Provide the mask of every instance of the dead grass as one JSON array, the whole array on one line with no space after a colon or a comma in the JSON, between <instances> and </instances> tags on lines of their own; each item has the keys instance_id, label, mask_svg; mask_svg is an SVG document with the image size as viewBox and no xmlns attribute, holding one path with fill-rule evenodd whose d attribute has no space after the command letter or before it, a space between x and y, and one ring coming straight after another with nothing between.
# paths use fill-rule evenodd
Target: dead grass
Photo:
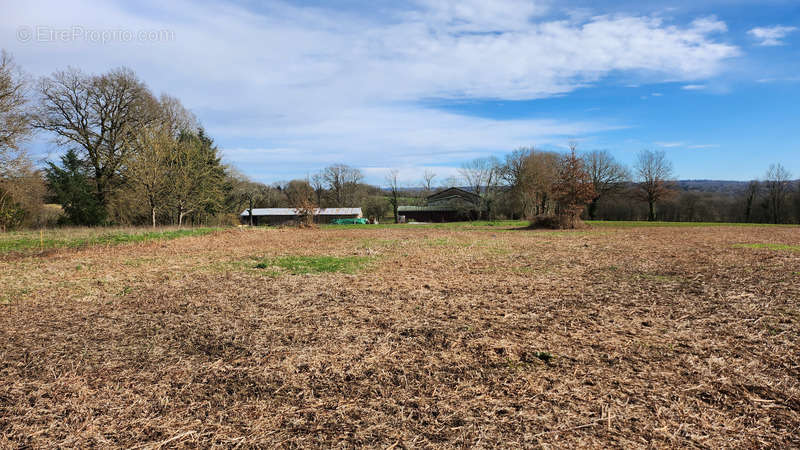
<instances>
[{"instance_id":1,"label":"dead grass","mask_svg":"<svg viewBox=\"0 0 800 450\"><path fill-rule=\"evenodd\" d=\"M495 234L482 230L445 228L353 228L233 230L200 237L67 251L0 262L0 443L0 447L175 447L218 446L521 447L553 445L561 447L797 447L800 443L800 290L797 280L798 252L733 248L744 241L800 246L797 228L616 228L603 226L603 233L509 231ZM254 269L255 257L272 260L291 256L306 260L370 258L370 271L298 273Z\"/></svg>"}]
</instances>

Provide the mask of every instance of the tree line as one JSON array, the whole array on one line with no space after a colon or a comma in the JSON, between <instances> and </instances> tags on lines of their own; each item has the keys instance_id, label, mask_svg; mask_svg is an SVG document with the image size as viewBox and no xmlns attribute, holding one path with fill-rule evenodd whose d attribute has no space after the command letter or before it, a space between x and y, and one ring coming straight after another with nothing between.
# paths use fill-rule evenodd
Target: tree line
<instances>
[{"instance_id":1,"label":"tree line","mask_svg":"<svg viewBox=\"0 0 800 450\"><path fill-rule=\"evenodd\" d=\"M792 179L792 174L780 164L772 164L761 179L743 183L716 182L726 188L715 191L703 188L702 183L680 182L675 178L673 166L663 151L643 150L638 153L632 168L621 164L606 149L578 152L576 144L570 144L567 154L528 147L520 148L506 155L503 160L493 157L479 158L463 164L459 171L462 186L482 196L486 218L528 218L540 216L559 216L564 208L563 192L564 186L583 189L585 201L574 204L584 219L789 223L800 223L800 184Z\"/></svg>"},{"instance_id":2,"label":"tree line","mask_svg":"<svg viewBox=\"0 0 800 450\"><path fill-rule=\"evenodd\" d=\"M442 180L428 168L414 188L399 186L397 169L387 172L384 188L366 184L361 170L344 164L333 164L302 179L266 184L253 181L221 161L219 150L195 116L174 97L164 94L157 96L130 69L120 68L101 74L87 74L73 67L34 80L27 76L6 52L0 53L0 230L41 225L172 224L215 224L236 222L241 211L258 207L291 207L309 210L315 207L361 207L366 217L398 219L398 205L425 205L425 197L439 188L462 187L481 196L480 215L488 219L554 218L564 226L574 225L578 219L771 222L777 223L800 222L800 192L789 171L778 163L771 166L762 180L753 180L740 190L717 192L690 189L676 182L672 165L663 151L642 150L631 169L617 162L607 150L581 152L572 144L566 154L529 147L519 148L502 157L477 158L462 165L456 176ZM26 141L37 132L46 135L64 152L59 158L38 168L24 150Z\"/></svg>"}]
</instances>

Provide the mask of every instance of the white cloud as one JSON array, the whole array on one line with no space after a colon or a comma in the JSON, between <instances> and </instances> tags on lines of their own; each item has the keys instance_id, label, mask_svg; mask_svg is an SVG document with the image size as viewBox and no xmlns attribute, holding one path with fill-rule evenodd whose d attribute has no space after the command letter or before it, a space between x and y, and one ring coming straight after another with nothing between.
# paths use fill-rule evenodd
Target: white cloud
<instances>
[{"instance_id":1,"label":"white cloud","mask_svg":"<svg viewBox=\"0 0 800 450\"><path fill-rule=\"evenodd\" d=\"M703 85L695 84L689 84L681 87L681 89L686 90L702 90L706 89L707 86Z\"/></svg>"},{"instance_id":2,"label":"white cloud","mask_svg":"<svg viewBox=\"0 0 800 450\"><path fill-rule=\"evenodd\" d=\"M720 146L717 144L695 144L687 146L687 148L692 149L701 149L716 148Z\"/></svg>"},{"instance_id":3,"label":"white cloud","mask_svg":"<svg viewBox=\"0 0 800 450\"><path fill-rule=\"evenodd\" d=\"M684 142L654 142L654 144L660 147L670 148L677 147L681 147L685 145Z\"/></svg>"},{"instance_id":4,"label":"white cloud","mask_svg":"<svg viewBox=\"0 0 800 450\"><path fill-rule=\"evenodd\" d=\"M751 36L759 41L757 45L766 46L777 46L784 45L783 39L789 34L797 30L797 27L789 26L784 26L776 25L778 26L762 27L757 27L750 30L748 32Z\"/></svg>"},{"instance_id":5,"label":"white cloud","mask_svg":"<svg viewBox=\"0 0 800 450\"><path fill-rule=\"evenodd\" d=\"M444 164L471 153L505 150L521 145L578 137L618 126L612 123L579 123L560 120L492 120L459 115L421 106L424 99L535 99L559 95L597 83L610 74L625 72L637 80L695 82L719 74L739 50L716 36L726 28L724 23L708 17L681 27L651 16L582 16L560 21L545 17L550 3L518 0L420 1L416 10L390 11L379 18L270 1L254 11L237 6L179 0L171 2L151 1L133 7L126 3L94 0L75 5L53 0L4 4L0 35L14 36L19 25L69 28L76 24L88 29L171 30L176 38L172 41L97 44L83 41L22 43L14 39L6 41L19 63L37 76L73 65L97 73L119 65L131 66L156 92L170 92L195 111L221 146L232 149L229 159L253 175L251 168L297 157L298 165L339 161L357 165L363 160L380 167L408 164Z\"/></svg>"},{"instance_id":6,"label":"white cloud","mask_svg":"<svg viewBox=\"0 0 800 450\"><path fill-rule=\"evenodd\" d=\"M699 149L714 148L720 146L716 144L690 144L681 141L665 142L661 142L654 142L654 145L665 148L676 148Z\"/></svg>"}]
</instances>

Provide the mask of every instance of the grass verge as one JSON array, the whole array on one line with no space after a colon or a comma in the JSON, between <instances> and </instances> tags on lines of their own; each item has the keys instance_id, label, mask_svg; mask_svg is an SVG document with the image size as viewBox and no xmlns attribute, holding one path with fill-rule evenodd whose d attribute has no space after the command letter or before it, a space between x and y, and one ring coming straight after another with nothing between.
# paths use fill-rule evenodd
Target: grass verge
<instances>
[{"instance_id":1,"label":"grass verge","mask_svg":"<svg viewBox=\"0 0 800 450\"><path fill-rule=\"evenodd\" d=\"M168 240L184 237L205 235L219 230L219 228L196 228L153 231L146 231L142 229L125 229L111 230L99 228L95 229L87 228L83 229L49 230L43 232L29 231L0 235L0 254L13 252L24 253L61 248L80 248L98 245L115 245L156 240Z\"/></svg>"},{"instance_id":2,"label":"grass verge","mask_svg":"<svg viewBox=\"0 0 800 450\"><path fill-rule=\"evenodd\" d=\"M760 249L781 250L796 251L800 251L800 246L795 246L783 244L759 243L755 243L753 244L736 244L732 246L735 248L741 248Z\"/></svg>"}]
</instances>

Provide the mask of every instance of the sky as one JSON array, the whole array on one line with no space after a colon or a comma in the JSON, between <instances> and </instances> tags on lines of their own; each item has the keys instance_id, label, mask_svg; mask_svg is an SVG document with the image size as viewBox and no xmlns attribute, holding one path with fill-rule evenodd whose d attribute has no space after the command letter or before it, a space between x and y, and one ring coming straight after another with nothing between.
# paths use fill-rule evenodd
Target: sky
<instances>
[{"instance_id":1,"label":"sky","mask_svg":"<svg viewBox=\"0 0 800 450\"><path fill-rule=\"evenodd\" d=\"M641 149L665 150L679 179L748 180L762 176L771 163L780 163L800 178L800 0L612 1L580 0L417 0L409 2L379 0L227 1L25 1L1 0L0 44L33 79L73 65L88 73L101 73L123 65L132 69L155 92L176 96L194 113L221 149L224 160L255 180L267 183L305 177L330 164L343 163L362 169L368 183L384 184L387 171L397 168L402 185L419 185L424 169L435 171L439 182L457 174L459 165L478 156L502 156L523 145L563 152L572 141L582 150L607 149L617 160L630 166ZM60 150L43 134L29 144L38 158L55 158Z\"/></svg>"}]
</instances>

